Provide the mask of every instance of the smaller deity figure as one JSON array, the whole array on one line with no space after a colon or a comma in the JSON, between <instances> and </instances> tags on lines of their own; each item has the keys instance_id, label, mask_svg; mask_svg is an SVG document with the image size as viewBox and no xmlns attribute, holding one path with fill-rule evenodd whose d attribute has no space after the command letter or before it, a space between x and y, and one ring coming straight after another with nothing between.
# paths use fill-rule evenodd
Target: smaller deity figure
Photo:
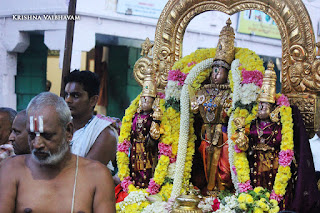
<instances>
[{"instance_id":1,"label":"smaller deity figure","mask_svg":"<svg viewBox=\"0 0 320 213\"><path fill-rule=\"evenodd\" d=\"M158 143L160 136L160 124L161 112L159 106L159 100L156 96L156 90L155 83L151 77L149 75L144 79L143 90L140 98L139 107L132 120L131 141L132 146L130 152L130 170L131 176L133 180L133 184L138 188L147 188L150 180L153 177L154 169L157 163Z\"/></svg>"},{"instance_id":2,"label":"smaller deity figure","mask_svg":"<svg viewBox=\"0 0 320 213\"><path fill-rule=\"evenodd\" d=\"M280 119L279 120L280 107L275 105L276 83L276 74L273 68L274 66L272 62L269 62L268 67L265 73L261 90L262 91L260 95L257 118L251 124L249 138L249 146L242 146L236 141L238 148L244 151L248 151L248 157L250 169L250 174L251 182L253 187L261 186L271 191L272 190L275 178L279 165L279 158L280 146L282 138Z\"/></svg>"},{"instance_id":3,"label":"smaller deity figure","mask_svg":"<svg viewBox=\"0 0 320 213\"><path fill-rule=\"evenodd\" d=\"M200 112L202 120L202 125L200 134L201 140L201 144L199 148L203 161L205 175L207 182L207 194L213 194L220 190L229 189L232 187L230 168L228 155L227 132L227 125L229 117L227 116L227 112L230 107L232 102L231 97L231 92L228 80L228 73L230 69L230 65L233 60L235 55L234 42L234 29L230 26L232 20L228 19L227 24L221 31L216 51L216 55L213 63L212 70L209 81L209 84L205 84L197 91L195 93L194 97L190 97L191 103L191 109L194 114Z\"/></svg>"}]
</instances>

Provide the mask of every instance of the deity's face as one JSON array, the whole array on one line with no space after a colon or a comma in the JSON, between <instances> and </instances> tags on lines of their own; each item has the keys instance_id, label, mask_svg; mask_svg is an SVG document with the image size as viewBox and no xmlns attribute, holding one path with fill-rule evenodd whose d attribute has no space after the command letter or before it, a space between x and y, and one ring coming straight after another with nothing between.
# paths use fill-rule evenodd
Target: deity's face
<instances>
[{"instance_id":1,"label":"deity's face","mask_svg":"<svg viewBox=\"0 0 320 213\"><path fill-rule=\"evenodd\" d=\"M258 108L258 117L263 121L267 121L269 120L269 116L271 112L272 104L267 102L260 102Z\"/></svg>"},{"instance_id":2,"label":"deity's face","mask_svg":"<svg viewBox=\"0 0 320 213\"><path fill-rule=\"evenodd\" d=\"M56 111L54 107L48 106L36 111L29 111L28 114L27 131L28 129L28 138L29 144L33 159L37 162L42 165L55 165L61 162L69 151L69 145L68 141L72 139L72 134L73 130L71 122L64 127L62 126L59 115Z\"/></svg>"},{"instance_id":3,"label":"deity's face","mask_svg":"<svg viewBox=\"0 0 320 213\"><path fill-rule=\"evenodd\" d=\"M218 84L223 84L227 83L228 77L228 70L226 68L219 66L213 66L212 70L211 79L210 78L211 82L211 83Z\"/></svg>"},{"instance_id":4,"label":"deity's face","mask_svg":"<svg viewBox=\"0 0 320 213\"><path fill-rule=\"evenodd\" d=\"M142 111L147 113L152 111L152 107L154 100L154 98L152 97L146 96L142 96L140 99L141 105L141 109Z\"/></svg>"}]
</instances>

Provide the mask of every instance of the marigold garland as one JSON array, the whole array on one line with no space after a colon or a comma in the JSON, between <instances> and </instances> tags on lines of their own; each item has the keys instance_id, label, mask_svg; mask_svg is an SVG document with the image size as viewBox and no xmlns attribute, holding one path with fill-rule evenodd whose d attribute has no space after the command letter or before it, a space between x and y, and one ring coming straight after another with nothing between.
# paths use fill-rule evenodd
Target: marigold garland
<instances>
[{"instance_id":1,"label":"marigold garland","mask_svg":"<svg viewBox=\"0 0 320 213\"><path fill-rule=\"evenodd\" d=\"M171 145L172 157L161 155L156 169L154 177L152 180L160 186L161 186L167 174L167 170L169 163L174 163L177 157L179 136L180 119L180 113L171 107L164 109L163 99L161 105L164 115L161 124L161 131L163 134L161 137L161 143ZM184 73L189 73L192 68L198 63L204 60L215 56L215 48L211 48L209 49L200 49L176 62L172 68L174 70L179 70ZM248 70L252 67L264 71L262 64L262 60L252 51L242 48L236 48L236 57L241 61L242 65L239 69L244 68ZM192 159L194 152L194 142L196 138L193 127L193 115L191 115L189 119L190 120L188 140L183 183L187 185L191 175ZM132 103L126 111L125 115L122 122L122 127L119 139L119 143L122 143L126 141L130 141L130 134L132 122L132 119L138 107L140 96L138 96ZM128 165L129 163L129 157L124 151L117 151L117 158L119 166L119 176L122 181L126 178L131 176ZM207 79L210 73L211 69L208 69L201 72L195 79L191 85L196 89L200 88L202 83ZM159 194L164 198L168 198L167 196L169 195L172 189L172 184L166 183L160 190ZM129 194L134 191L139 191L146 192L146 189L138 189L129 183L128 188ZM233 92L233 77L230 71L229 76L230 86ZM130 204L134 207L127 207L133 210L137 204ZM248 120L254 117L249 115ZM249 61L248 57L255 58L250 60ZM242 110L241 114L247 113ZM255 106L252 110L256 110Z\"/></svg>"},{"instance_id":2,"label":"marigold garland","mask_svg":"<svg viewBox=\"0 0 320 213\"><path fill-rule=\"evenodd\" d=\"M126 144L130 143L130 136L132 124L132 120L137 110L139 105L140 95L138 95L136 99L132 101L131 105L127 109L124 116L122 121L122 125L120 134L117 154L117 158L119 171L118 175L121 181L121 184L124 189L130 193L138 191L139 192L147 194L149 193L154 194L159 192L160 188L164 181L167 174L168 166L170 161L174 161L176 153L171 147L174 142L174 138L168 139L169 138L166 133L172 127L168 125L168 121L173 117L167 117L173 115L170 113L164 113L161 123L160 130L163 135L160 139L159 144L163 143L165 148L169 147L172 149L171 156L165 156L168 152L159 150L160 154L158 163L155 169L154 176L150 181L148 189L138 189L132 184L130 175L128 150L127 151L124 147L128 148L131 146ZM126 204L125 211L123 212L130 212L130 210L140 210L151 204L145 200L145 202L135 203ZM163 113L165 111L164 104L164 100L160 98L160 108Z\"/></svg>"}]
</instances>

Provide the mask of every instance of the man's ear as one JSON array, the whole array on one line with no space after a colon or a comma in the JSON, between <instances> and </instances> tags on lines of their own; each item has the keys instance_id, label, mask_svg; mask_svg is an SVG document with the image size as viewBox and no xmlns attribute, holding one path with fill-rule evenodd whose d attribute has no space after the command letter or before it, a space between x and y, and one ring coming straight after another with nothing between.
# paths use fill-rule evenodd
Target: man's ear
<instances>
[{"instance_id":1,"label":"man's ear","mask_svg":"<svg viewBox=\"0 0 320 213\"><path fill-rule=\"evenodd\" d=\"M98 101L99 96L97 95L95 95L91 97L89 101L90 101L90 105L91 107L95 107Z\"/></svg>"},{"instance_id":2,"label":"man's ear","mask_svg":"<svg viewBox=\"0 0 320 213\"><path fill-rule=\"evenodd\" d=\"M66 131L66 135L67 141L71 141L73 136L73 124L74 123L70 122L67 124Z\"/></svg>"}]
</instances>

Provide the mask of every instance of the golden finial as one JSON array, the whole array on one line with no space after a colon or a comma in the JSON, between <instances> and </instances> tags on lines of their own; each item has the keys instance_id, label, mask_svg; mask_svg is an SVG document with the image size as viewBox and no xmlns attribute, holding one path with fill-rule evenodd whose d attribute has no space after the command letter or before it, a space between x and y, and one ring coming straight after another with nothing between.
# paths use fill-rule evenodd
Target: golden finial
<instances>
[{"instance_id":1,"label":"golden finial","mask_svg":"<svg viewBox=\"0 0 320 213\"><path fill-rule=\"evenodd\" d=\"M226 23L228 27L232 24L230 17L229 17Z\"/></svg>"},{"instance_id":2,"label":"golden finial","mask_svg":"<svg viewBox=\"0 0 320 213\"><path fill-rule=\"evenodd\" d=\"M276 81L277 77L275 72L274 69L274 65L272 61L270 60L268 63L267 67L268 67L264 74L262 86L261 88L260 101L261 102L275 103L276 87Z\"/></svg>"},{"instance_id":3,"label":"golden finial","mask_svg":"<svg viewBox=\"0 0 320 213\"><path fill-rule=\"evenodd\" d=\"M150 51L153 46L153 44L151 43L149 38L147 37L145 41L141 44L142 49L141 52L141 56L148 56L150 53Z\"/></svg>"}]
</instances>

